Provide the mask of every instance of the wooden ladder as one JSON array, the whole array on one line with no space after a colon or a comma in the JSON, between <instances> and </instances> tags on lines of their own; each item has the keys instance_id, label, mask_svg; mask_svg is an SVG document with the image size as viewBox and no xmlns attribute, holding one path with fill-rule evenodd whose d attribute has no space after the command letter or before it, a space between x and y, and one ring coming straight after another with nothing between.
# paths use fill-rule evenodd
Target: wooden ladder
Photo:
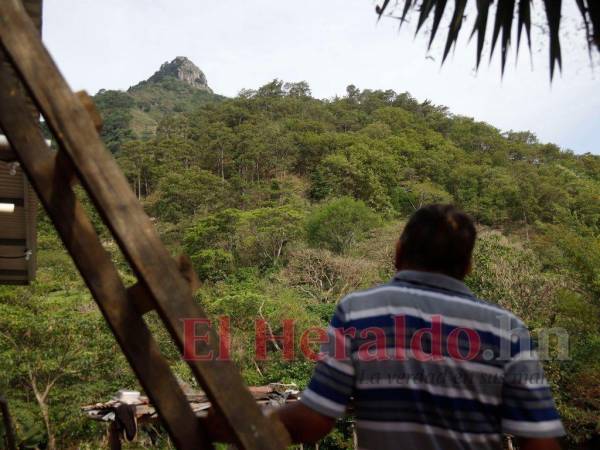
<instances>
[{"instance_id":1,"label":"wooden ladder","mask_svg":"<svg viewBox=\"0 0 600 450\"><path fill-rule=\"evenodd\" d=\"M71 91L42 43L39 32L42 0L0 0L0 124L2 129L42 203L146 393L155 407L176 447L180 449L213 448L205 431L192 409L142 316L151 309L157 312L180 352L184 350L183 319L206 318L204 311L193 299L190 284L159 238L155 229L112 156L103 145L92 119L78 96ZM231 361L211 359L204 361L186 360L193 374L208 396L217 412L229 426L232 437L239 448L260 450L283 449L289 444L289 436L281 423L262 414L244 383L239 372ZM137 283L127 289L72 188L76 181L81 184L115 239L137 278ZM43 116L59 146L58 153L48 148L39 126L39 120L32 114L31 101ZM217 338L207 324L203 331L210 335L208 342L197 342L198 352L218 354Z\"/></svg>"}]
</instances>

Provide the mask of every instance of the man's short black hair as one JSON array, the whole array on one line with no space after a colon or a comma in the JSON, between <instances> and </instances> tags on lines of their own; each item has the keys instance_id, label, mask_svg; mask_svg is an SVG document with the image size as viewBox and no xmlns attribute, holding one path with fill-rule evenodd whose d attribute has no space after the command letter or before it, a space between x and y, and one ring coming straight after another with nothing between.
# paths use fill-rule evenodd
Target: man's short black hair
<instances>
[{"instance_id":1,"label":"man's short black hair","mask_svg":"<svg viewBox=\"0 0 600 450\"><path fill-rule=\"evenodd\" d=\"M438 272L460 279L464 278L470 267L471 257L476 237L476 231L474 223L471 217L453 205L433 204L421 208L412 215L406 225L400 237L396 254L396 265L397 269L410 267L419 270Z\"/></svg>"}]
</instances>

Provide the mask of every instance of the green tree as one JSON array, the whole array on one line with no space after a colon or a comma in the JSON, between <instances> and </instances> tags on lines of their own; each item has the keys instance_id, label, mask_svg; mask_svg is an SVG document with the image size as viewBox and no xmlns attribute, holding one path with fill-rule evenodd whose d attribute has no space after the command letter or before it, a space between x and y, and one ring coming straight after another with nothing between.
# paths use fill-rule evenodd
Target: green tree
<instances>
[{"instance_id":1,"label":"green tree","mask_svg":"<svg viewBox=\"0 0 600 450\"><path fill-rule=\"evenodd\" d=\"M365 238L368 234L379 222L379 218L364 202L347 197L332 200L318 207L307 219L306 226L307 237L310 245L323 247L337 253L342 253L346 251L355 243Z\"/></svg>"},{"instance_id":2,"label":"green tree","mask_svg":"<svg viewBox=\"0 0 600 450\"><path fill-rule=\"evenodd\" d=\"M199 274L206 278L217 278L227 271L222 268L227 267L232 260L239 267L251 267L268 268L278 265L286 255L287 246L300 237L304 215L301 211L290 205L275 207L266 207L245 211L230 209L200 219L186 232L184 240L186 252L201 266L215 267L215 275L207 276L206 269L196 267Z\"/></svg>"},{"instance_id":3,"label":"green tree","mask_svg":"<svg viewBox=\"0 0 600 450\"><path fill-rule=\"evenodd\" d=\"M166 221L175 222L187 217L217 210L227 205L231 200L231 193L227 181L207 171L200 169L191 168L177 172L170 172L160 179L153 197L149 199L151 209L156 216Z\"/></svg>"}]
</instances>

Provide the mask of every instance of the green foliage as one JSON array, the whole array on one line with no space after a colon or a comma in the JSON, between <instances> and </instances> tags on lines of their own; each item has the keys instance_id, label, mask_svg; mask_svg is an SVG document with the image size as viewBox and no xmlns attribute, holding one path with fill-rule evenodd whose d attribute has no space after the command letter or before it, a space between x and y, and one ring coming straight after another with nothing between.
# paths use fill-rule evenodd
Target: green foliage
<instances>
[{"instance_id":1,"label":"green foliage","mask_svg":"<svg viewBox=\"0 0 600 450\"><path fill-rule=\"evenodd\" d=\"M203 280L216 281L224 279L231 273L234 268L234 258L231 253L219 248L214 249L210 249L199 250L191 255L191 259L193 264L200 279Z\"/></svg>"},{"instance_id":2,"label":"green foliage","mask_svg":"<svg viewBox=\"0 0 600 450\"><path fill-rule=\"evenodd\" d=\"M203 284L197 298L211 317L230 316L232 335L232 354L247 383L294 382L304 388L314 364L302 357L286 362L279 347L270 341L267 361L254 361L254 319L264 319L275 334L282 334L284 319L295 318L298 330L327 324L337 301L347 293L383 282L392 275L394 244L401 230L402 220L418 207L431 202L454 202L474 216L480 229L473 274L466 281L477 294L519 314L535 332L544 327L563 327L571 336L571 361L550 361L545 366L572 441L584 440L597 433L600 332L599 314L600 156L576 155L542 143L530 132L502 132L487 124L451 114L445 107L417 101L408 94L348 87L345 97L323 101L312 98L308 84L276 80L258 89L242 91L237 98L225 99L194 91L173 79L165 78L158 83L143 83L126 92L102 91L95 97L105 117L104 137L132 187L174 253L187 252ZM18 427L19 440L33 447L48 445L49 436L42 408L32 393L30 370L44 381L60 375L49 391L46 403L49 427L60 448L99 448L105 428L86 421L79 411L80 405L108 399L120 388L136 388L136 382L84 286L44 215L39 225L39 274L32 287L0 287L0 392L9 399ZM192 377L155 313L144 316L176 373L188 382ZM135 279L125 268L117 247L95 213L91 218L128 284ZM344 448L350 446L348 425L344 421L321 447Z\"/></svg>"},{"instance_id":3,"label":"green foliage","mask_svg":"<svg viewBox=\"0 0 600 450\"><path fill-rule=\"evenodd\" d=\"M134 104L133 98L127 93L120 91L108 90L100 90L94 97L95 103L103 118L103 125L101 135L109 150L114 153L121 147L121 145L134 137L132 130L129 127L132 116L131 109Z\"/></svg>"},{"instance_id":4,"label":"green foliage","mask_svg":"<svg viewBox=\"0 0 600 450\"><path fill-rule=\"evenodd\" d=\"M154 214L172 222L177 222L183 218L221 209L228 204L230 197L230 190L228 182L205 170L193 168L189 168L175 172L168 173L158 181L157 189L150 200Z\"/></svg>"},{"instance_id":5,"label":"green foliage","mask_svg":"<svg viewBox=\"0 0 600 450\"><path fill-rule=\"evenodd\" d=\"M232 260L239 267L259 267L263 269L276 266L286 259L288 246L300 236L303 213L290 205L276 207L267 207L246 211L230 209L211 215L197 221L185 234L184 245L186 251L192 259L202 264L202 268L196 268L200 277L206 279L218 279L225 276Z\"/></svg>"},{"instance_id":6,"label":"green foliage","mask_svg":"<svg viewBox=\"0 0 600 450\"><path fill-rule=\"evenodd\" d=\"M556 302L559 290L564 287L564 282L554 275L542 272L542 264L538 256L531 250L523 247L518 243L512 242L498 232L485 232L480 234L474 254L474 269L468 280L468 284L480 298L496 303L505 308L514 312L532 327L549 326L551 317L557 306Z\"/></svg>"},{"instance_id":7,"label":"green foliage","mask_svg":"<svg viewBox=\"0 0 600 450\"><path fill-rule=\"evenodd\" d=\"M75 272L66 254L60 250L46 250L42 247L39 257L44 264L40 269L38 279L31 288L0 287L0 359L2 363L0 374L0 391L8 398L19 441L31 448L50 445L55 440L59 445L67 439L73 442L82 441L101 430L80 414L79 405L93 402L99 397L118 390L120 386L135 386L136 382L103 319Z\"/></svg>"},{"instance_id":8,"label":"green foliage","mask_svg":"<svg viewBox=\"0 0 600 450\"><path fill-rule=\"evenodd\" d=\"M145 81L131 88L127 92L101 89L94 97L94 101L103 119L103 125L101 135L110 151L117 154L126 142L137 139L150 137L154 134L160 121L167 115L180 113L189 112L200 106L220 101L224 97L197 89L173 77L166 77L157 82Z\"/></svg>"},{"instance_id":9,"label":"green foliage","mask_svg":"<svg viewBox=\"0 0 600 450\"><path fill-rule=\"evenodd\" d=\"M600 237L584 227L578 227L577 231L562 225L544 225L545 234L539 238L538 244L540 253L545 257L545 261L556 269L564 268L591 291L595 294L597 300L600 305Z\"/></svg>"},{"instance_id":10,"label":"green foliage","mask_svg":"<svg viewBox=\"0 0 600 450\"><path fill-rule=\"evenodd\" d=\"M392 204L395 210L405 214L409 214L417 210L423 205L437 203L453 203L453 197L441 187L429 181L417 182L407 181L396 187L392 195Z\"/></svg>"},{"instance_id":11,"label":"green foliage","mask_svg":"<svg viewBox=\"0 0 600 450\"><path fill-rule=\"evenodd\" d=\"M311 245L325 248L338 253L343 253L360 240L364 239L373 228L378 224L379 220L377 216L364 202L347 197L332 200L316 209L307 219L306 228L308 241Z\"/></svg>"},{"instance_id":12,"label":"green foliage","mask_svg":"<svg viewBox=\"0 0 600 450\"><path fill-rule=\"evenodd\" d=\"M153 118L158 119L170 113L178 113L191 111L196 107L215 102L221 100L223 97L201 90L195 88L181 81L174 77L167 76L157 81L144 81L130 88L127 92L134 98L136 107L143 111Z\"/></svg>"}]
</instances>

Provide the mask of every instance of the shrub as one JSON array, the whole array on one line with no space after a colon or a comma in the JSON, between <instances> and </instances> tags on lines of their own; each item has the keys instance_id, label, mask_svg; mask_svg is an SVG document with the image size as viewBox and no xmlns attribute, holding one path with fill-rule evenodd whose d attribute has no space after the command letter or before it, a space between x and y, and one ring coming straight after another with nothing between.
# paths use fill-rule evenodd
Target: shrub
<instances>
[{"instance_id":1,"label":"shrub","mask_svg":"<svg viewBox=\"0 0 600 450\"><path fill-rule=\"evenodd\" d=\"M355 243L365 238L368 234L379 222L378 216L364 202L347 197L343 197L328 202L316 209L309 217L306 224L307 237L310 244L317 247L323 247L337 253L343 253Z\"/></svg>"}]
</instances>

